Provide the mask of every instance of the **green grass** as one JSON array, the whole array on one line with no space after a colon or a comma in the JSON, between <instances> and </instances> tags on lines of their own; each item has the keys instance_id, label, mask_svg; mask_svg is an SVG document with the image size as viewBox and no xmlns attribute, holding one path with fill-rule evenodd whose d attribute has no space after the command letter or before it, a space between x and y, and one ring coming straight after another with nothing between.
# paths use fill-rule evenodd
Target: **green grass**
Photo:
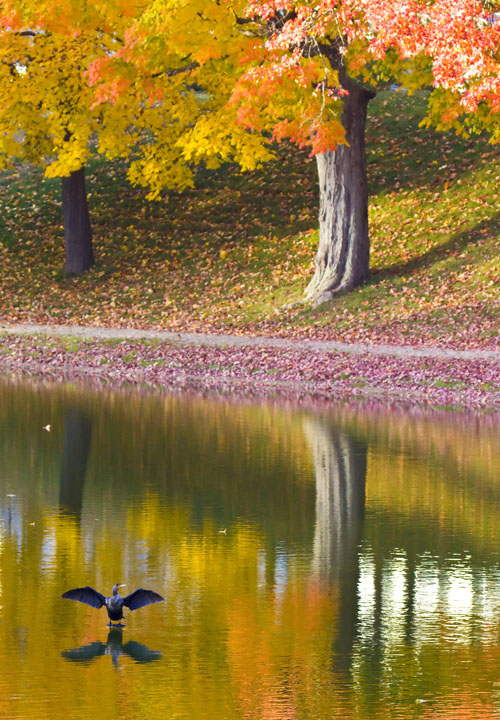
<instances>
[{"instance_id":1,"label":"green grass","mask_svg":"<svg viewBox=\"0 0 500 720\"><path fill-rule=\"evenodd\" d=\"M482 138L467 139L434 133L418 126L425 112L425 95L384 92L371 103L367 137L372 273L367 285L316 310L304 305L285 307L300 300L312 272L317 240L317 185L314 159L284 144L276 161L253 173L243 174L231 165L214 172L199 170L196 188L183 193L167 192L159 202L147 203L144 192L128 185L124 163L95 159L88 169L88 187L97 266L80 278L67 278L61 270L64 262L58 181L44 179L40 170L25 165L0 173L0 308L2 320L231 331L255 331L288 334L306 334L350 340L420 341L484 345L492 344L497 334L500 236L497 205L500 185L499 150Z\"/></svg>"}]
</instances>

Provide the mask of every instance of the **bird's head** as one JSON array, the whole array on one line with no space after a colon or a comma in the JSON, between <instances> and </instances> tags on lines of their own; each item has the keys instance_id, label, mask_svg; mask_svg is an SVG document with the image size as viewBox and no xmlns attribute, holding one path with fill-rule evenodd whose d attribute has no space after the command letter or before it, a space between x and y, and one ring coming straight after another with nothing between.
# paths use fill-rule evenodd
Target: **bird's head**
<instances>
[{"instance_id":1,"label":"bird's head","mask_svg":"<svg viewBox=\"0 0 500 720\"><path fill-rule=\"evenodd\" d=\"M117 595L120 588L125 586L126 585L121 583L117 583L113 586L112 591L113 596Z\"/></svg>"}]
</instances>

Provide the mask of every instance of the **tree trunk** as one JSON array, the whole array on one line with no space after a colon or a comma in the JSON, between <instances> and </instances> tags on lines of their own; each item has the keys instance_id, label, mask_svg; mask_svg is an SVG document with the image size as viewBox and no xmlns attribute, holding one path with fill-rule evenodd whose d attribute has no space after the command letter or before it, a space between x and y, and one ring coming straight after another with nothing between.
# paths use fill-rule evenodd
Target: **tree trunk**
<instances>
[{"instance_id":1,"label":"tree trunk","mask_svg":"<svg viewBox=\"0 0 500 720\"><path fill-rule=\"evenodd\" d=\"M62 178L62 195L65 250L65 271L70 274L80 274L92 267L94 263L92 244L92 235L85 186L85 170L82 166L80 170L72 172L70 176Z\"/></svg>"},{"instance_id":2,"label":"tree trunk","mask_svg":"<svg viewBox=\"0 0 500 720\"><path fill-rule=\"evenodd\" d=\"M343 72L338 73L343 86L350 94L345 97L342 119L348 145L340 145L336 150L316 155L320 189L319 226L320 230L319 245L315 260L316 271L306 291L306 299L312 302L315 306L330 300L337 294L349 291L363 282L368 276L369 268L368 199L366 172L365 143L365 128L368 102L375 96L375 92L366 89L357 84Z\"/></svg>"}]
</instances>

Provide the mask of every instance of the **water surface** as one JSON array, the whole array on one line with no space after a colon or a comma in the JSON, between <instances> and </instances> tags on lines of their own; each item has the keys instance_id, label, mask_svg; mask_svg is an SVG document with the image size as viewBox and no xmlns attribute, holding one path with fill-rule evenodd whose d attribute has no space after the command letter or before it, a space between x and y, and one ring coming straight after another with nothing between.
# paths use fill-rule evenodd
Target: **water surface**
<instances>
[{"instance_id":1,"label":"water surface","mask_svg":"<svg viewBox=\"0 0 500 720\"><path fill-rule=\"evenodd\" d=\"M460 417L372 413L346 407L326 412L182 397L5 383L0 388L0 717L60 720L87 717L213 719L448 718L494 718L500 714L500 444L494 423ZM60 598L65 589L88 584L108 595L114 582L127 582L126 593L140 586L157 590L167 601L127 614L123 630L107 628L105 612Z\"/></svg>"}]
</instances>

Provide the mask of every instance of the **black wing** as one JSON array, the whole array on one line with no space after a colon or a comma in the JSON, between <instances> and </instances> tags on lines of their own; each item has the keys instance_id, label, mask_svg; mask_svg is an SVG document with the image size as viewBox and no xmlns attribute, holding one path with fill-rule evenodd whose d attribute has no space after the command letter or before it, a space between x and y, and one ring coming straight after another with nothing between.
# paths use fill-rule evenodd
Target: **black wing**
<instances>
[{"instance_id":1,"label":"black wing","mask_svg":"<svg viewBox=\"0 0 500 720\"><path fill-rule=\"evenodd\" d=\"M96 608L101 608L105 603L105 596L89 586L81 588L76 588L63 593L62 598L69 599L81 602Z\"/></svg>"},{"instance_id":2,"label":"black wing","mask_svg":"<svg viewBox=\"0 0 500 720\"><path fill-rule=\"evenodd\" d=\"M165 599L159 594L150 590L146 590L142 588L140 588L123 598L123 604L131 610L137 609L147 605L163 601Z\"/></svg>"}]
</instances>

